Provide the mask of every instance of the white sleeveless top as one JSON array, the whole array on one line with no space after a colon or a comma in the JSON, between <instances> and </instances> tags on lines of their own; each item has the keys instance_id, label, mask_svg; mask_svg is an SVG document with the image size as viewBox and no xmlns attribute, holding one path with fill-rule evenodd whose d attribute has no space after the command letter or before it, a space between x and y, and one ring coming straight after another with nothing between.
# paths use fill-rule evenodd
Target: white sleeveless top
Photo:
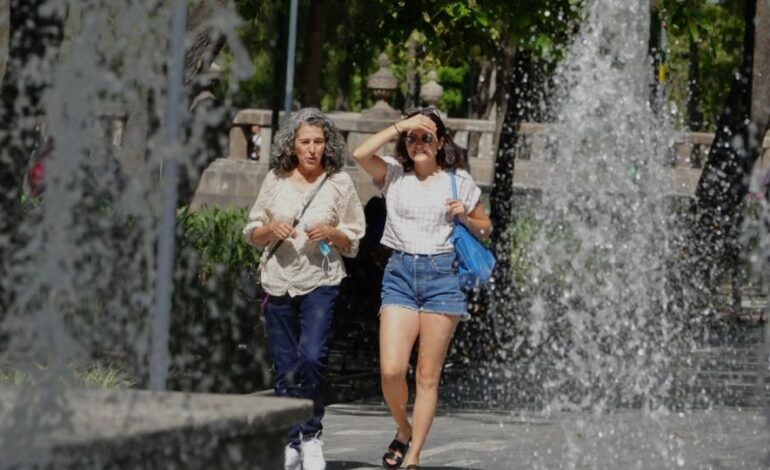
<instances>
[{"instance_id":1,"label":"white sleeveless top","mask_svg":"<svg viewBox=\"0 0 770 470\"><path fill-rule=\"evenodd\" d=\"M396 250L417 254L435 254L453 251L453 246L450 239L454 223L448 215L447 199L452 199L452 190L450 176L446 170L430 176L426 181L420 182L413 172L404 172L403 166L393 158L386 157L382 159L387 163L387 172L382 188L382 192L386 200L387 216L381 243ZM456 169L457 198L463 201L469 214L480 201L481 191L467 171Z\"/></svg>"}]
</instances>

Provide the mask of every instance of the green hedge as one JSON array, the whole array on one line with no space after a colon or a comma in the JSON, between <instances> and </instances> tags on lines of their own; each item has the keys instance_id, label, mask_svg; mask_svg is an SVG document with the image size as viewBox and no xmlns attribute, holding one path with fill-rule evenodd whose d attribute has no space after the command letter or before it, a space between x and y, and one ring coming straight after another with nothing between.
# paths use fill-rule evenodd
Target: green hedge
<instances>
[{"instance_id":1,"label":"green hedge","mask_svg":"<svg viewBox=\"0 0 770 470\"><path fill-rule=\"evenodd\" d=\"M206 279L219 270L235 270L257 266L261 253L246 243L241 235L241 231L247 220L247 214L245 209L237 208L228 208L224 209L208 208L195 212L190 211L186 208L179 210L177 217L179 249L194 248L200 257L200 274Z\"/></svg>"},{"instance_id":2,"label":"green hedge","mask_svg":"<svg viewBox=\"0 0 770 470\"><path fill-rule=\"evenodd\" d=\"M246 392L265 387L269 380L260 313L260 307L252 274L259 261L260 252L243 241L241 231L248 217L245 209L231 208L224 209L208 208L200 211L179 210L177 222L177 252L175 273L172 330L172 345L173 365L170 378L173 388L199 391Z\"/></svg>"}]
</instances>

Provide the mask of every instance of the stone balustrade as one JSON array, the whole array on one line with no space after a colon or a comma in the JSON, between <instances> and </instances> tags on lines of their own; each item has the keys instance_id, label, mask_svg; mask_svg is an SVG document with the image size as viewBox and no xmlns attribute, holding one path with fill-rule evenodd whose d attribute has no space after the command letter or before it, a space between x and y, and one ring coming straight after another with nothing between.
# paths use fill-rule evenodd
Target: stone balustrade
<instances>
[{"instance_id":1,"label":"stone balustrade","mask_svg":"<svg viewBox=\"0 0 770 470\"><path fill-rule=\"evenodd\" d=\"M262 143L270 143L272 135L270 110L244 109L237 114L230 129L228 154L226 158L217 160L204 172L193 204L194 209L205 205L237 205L247 207L255 199L261 180L268 170L269 145L262 145L259 161L247 160L248 144L252 125L257 124L261 126ZM524 122L519 126L520 140L517 150L513 186L528 189L541 189L546 176L558 163L547 158L550 124ZM661 183L669 195L688 196L693 194L714 135L710 133L690 132L682 134L683 139L669 156L664 156L671 170ZM493 184L494 168L494 137L496 126L494 121L473 119L446 118L445 122L459 145L467 148L471 139L478 137L477 150L468 156L472 174L480 186L488 189ZM332 112L329 115L343 134L351 151L368 136L392 124L393 120L373 117L362 117L361 113ZM366 201L379 192L366 175L350 160L346 169L352 176L362 201ZM770 133L763 142L765 156L770 148ZM393 142L382 150L382 154L393 155ZM766 155L759 163L763 169L767 168L769 159Z\"/></svg>"},{"instance_id":2,"label":"stone balustrade","mask_svg":"<svg viewBox=\"0 0 770 470\"><path fill-rule=\"evenodd\" d=\"M271 110L245 109L236 114L229 135L228 156L214 161L202 175L193 203L193 207L235 205L246 207L253 203L261 181L268 170L270 145L262 144L259 161L247 160L248 144L253 124L260 124L262 142L269 143L272 137ZM470 155L470 164L474 178L483 186L490 186L492 179L494 166L493 151L494 121L448 118L445 123L453 133L458 144L466 146L471 133L481 133L477 155ZM372 117L362 118L361 113L333 112L328 114L343 134L351 152L367 137L392 124L394 120ZM371 179L356 166L352 159L345 170L351 175L361 198L364 202L379 194L379 190L372 184ZM382 153L392 155L394 151L392 142L383 149Z\"/></svg>"}]
</instances>

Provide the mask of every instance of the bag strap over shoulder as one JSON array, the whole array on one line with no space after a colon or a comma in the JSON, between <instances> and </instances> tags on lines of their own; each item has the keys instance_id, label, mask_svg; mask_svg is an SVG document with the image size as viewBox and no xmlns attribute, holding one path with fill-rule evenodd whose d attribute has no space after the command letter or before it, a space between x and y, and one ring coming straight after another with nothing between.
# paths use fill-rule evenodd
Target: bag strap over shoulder
<instances>
[{"instance_id":1,"label":"bag strap over shoulder","mask_svg":"<svg viewBox=\"0 0 770 470\"><path fill-rule=\"evenodd\" d=\"M299 214L293 219L292 224L293 228L297 226L300 220L313 200L320 191L324 184L325 184L329 177L327 174L324 178L309 196L301 210ZM260 265L274 254L281 245L285 239L280 239L273 245L266 255L260 259Z\"/></svg>"},{"instance_id":2,"label":"bag strap over shoulder","mask_svg":"<svg viewBox=\"0 0 770 470\"><path fill-rule=\"evenodd\" d=\"M458 196L456 180L455 170L452 170L448 173L450 174L450 178L452 189L453 199L458 199ZM459 223L456 216L454 217L453 218L454 224L458 224Z\"/></svg>"}]
</instances>

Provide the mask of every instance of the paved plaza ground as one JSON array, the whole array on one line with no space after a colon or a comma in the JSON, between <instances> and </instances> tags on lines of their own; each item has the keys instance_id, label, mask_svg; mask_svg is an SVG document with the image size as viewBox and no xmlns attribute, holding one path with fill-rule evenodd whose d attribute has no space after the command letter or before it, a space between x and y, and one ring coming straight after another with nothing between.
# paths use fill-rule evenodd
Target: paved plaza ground
<instances>
[{"instance_id":1,"label":"paved plaza ground","mask_svg":"<svg viewBox=\"0 0 770 470\"><path fill-rule=\"evenodd\" d=\"M475 470L540 469L657 469L669 468L692 469L770 469L770 426L762 409L719 408L710 410L643 412L636 410L620 411L601 418L575 413L545 414L525 411L492 410L488 411L440 410L435 420L429 440L422 454L422 469L471 469ZM324 436L328 470L381 468L380 460L385 447L393 437L396 430L385 406L373 404L338 404L327 407Z\"/></svg>"}]
</instances>

